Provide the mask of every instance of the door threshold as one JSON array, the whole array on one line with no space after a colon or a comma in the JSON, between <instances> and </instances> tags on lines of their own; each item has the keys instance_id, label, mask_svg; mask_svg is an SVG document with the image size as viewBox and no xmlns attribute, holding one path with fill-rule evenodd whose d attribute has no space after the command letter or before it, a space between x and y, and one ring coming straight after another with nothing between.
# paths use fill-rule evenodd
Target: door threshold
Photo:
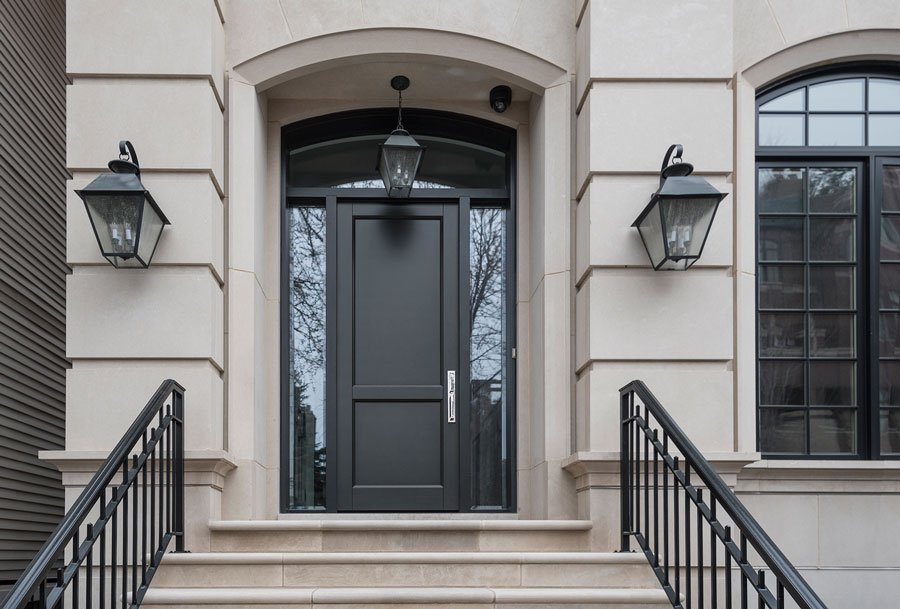
<instances>
[{"instance_id":1,"label":"door threshold","mask_svg":"<svg viewBox=\"0 0 900 609\"><path fill-rule=\"evenodd\" d=\"M500 513L496 512L474 513L432 512L423 513L407 512L392 513L380 512L369 513L363 512L319 512L312 511L305 513L279 513L277 520L518 520L518 513Z\"/></svg>"}]
</instances>

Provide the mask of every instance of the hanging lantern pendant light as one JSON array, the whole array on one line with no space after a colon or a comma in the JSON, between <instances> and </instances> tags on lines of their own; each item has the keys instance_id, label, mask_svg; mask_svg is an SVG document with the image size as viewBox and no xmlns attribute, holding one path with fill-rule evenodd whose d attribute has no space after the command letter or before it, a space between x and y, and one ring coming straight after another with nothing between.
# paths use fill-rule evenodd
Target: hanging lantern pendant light
<instances>
[{"instance_id":1,"label":"hanging lantern pendant light","mask_svg":"<svg viewBox=\"0 0 900 609\"><path fill-rule=\"evenodd\" d=\"M416 141L402 125L402 91L409 87L410 81L406 76L398 75L391 79L391 87L398 92L398 125L384 143L379 146L379 153L376 168L382 177L389 198L409 198L425 149L425 147L419 145Z\"/></svg>"}]
</instances>

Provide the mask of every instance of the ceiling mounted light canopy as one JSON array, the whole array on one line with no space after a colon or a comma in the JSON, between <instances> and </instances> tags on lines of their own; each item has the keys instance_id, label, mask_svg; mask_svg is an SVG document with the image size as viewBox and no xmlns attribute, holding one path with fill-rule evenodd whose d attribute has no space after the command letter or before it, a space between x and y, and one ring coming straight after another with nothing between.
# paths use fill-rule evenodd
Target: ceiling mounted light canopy
<instances>
[{"instance_id":1,"label":"ceiling mounted light canopy","mask_svg":"<svg viewBox=\"0 0 900 609\"><path fill-rule=\"evenodd\" d=\"M694 264L701 255L719 203L728 195L718 191L703 178L690 175L694 168L690 163L682 162L682 145L676 144L669 147L661 167L659 188L633 224L638 230L654 270L685 270Z\"/></svg>"},{"instance_id":2,"label":"ceiling mounted light canopy","mask_svg":"<svg viewBox=\"0 0 900 609\"><path fill-rule=\"evenodd\" d=\"M130 142L122 140L119 144L120 156L109 162L108 166L113 173L101 174L83 189L74 192L83 200L102 255L116 268L145 268L149 265L164 226L170 223L140 180L140 169L136 153Z\"/></svg>"},{"instance_id":3,"label":"ceiling mounted light canopy","mask_svg":"<svg viewBox=\"0 0 900 609\"><path fill-rule=\"evenodd\" d=\"M406 76L398 75L391 79L391 87L398 92L398 123L395 129L384 143L380 145L376 168L382 176L388 196L392 198L408 198L417 174L425 148L419 145L413 137L403 128L402 119L402 91L409 87L410 81Z\"/></svg>"}]
</instances>

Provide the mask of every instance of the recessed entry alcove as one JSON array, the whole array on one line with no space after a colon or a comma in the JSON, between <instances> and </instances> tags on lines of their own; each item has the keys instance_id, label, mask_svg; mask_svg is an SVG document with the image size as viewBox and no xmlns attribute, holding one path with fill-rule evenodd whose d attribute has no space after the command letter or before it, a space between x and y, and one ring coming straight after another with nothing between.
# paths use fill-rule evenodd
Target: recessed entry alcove
<instances>
[{"instance_id":1,"label":"recessed entry alcove","mask_svg":"<svg viewBox=\"0 0 900 609\"><path fill-rule=\"evenodd\" d=\"M341 112L288 125L282 128L281 511L409 511L515 511L515 186L516 131L495 123L447 112L403 108L403 125L426 149L409 199L389 199L376 167L378 148L397 123L396 108Z\"/></svg>"}]
</instances>

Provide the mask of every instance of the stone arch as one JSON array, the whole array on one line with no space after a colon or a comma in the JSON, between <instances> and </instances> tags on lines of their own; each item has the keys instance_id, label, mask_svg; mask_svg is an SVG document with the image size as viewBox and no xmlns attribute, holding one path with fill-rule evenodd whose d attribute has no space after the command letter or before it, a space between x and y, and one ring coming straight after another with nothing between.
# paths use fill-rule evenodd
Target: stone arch
<instances>
[{"instance_id":1,"label":"stone arch","mask_svg":"<svg viewBox=\"0 0 900 609\"><path fill-rule=\"evenodd\" d=\"M756 90L801 71L837 63L860 61L900 61L900 40L895 29L864 29L827 35L800 43L781 50L757 62L742 72L743 79Z\"/></svg>"},{"instance_id":2,"label":"stone arch","mask_svg":"<svg viewBox=\"0 0 900 609\"><path fill-rule=\"evenodd\" d=\"M242 62L233 68L233 77L255 87L259 93L282 82L320 71L363 62L390 61L422 61L439 64L470 64L489 70L508 81L538 94L551 87L566 81L569 76L565 68L515 47L483 38L453 32L404 28L377 28L341 32L293 42Z\"/></svg>"}]
</instances>

